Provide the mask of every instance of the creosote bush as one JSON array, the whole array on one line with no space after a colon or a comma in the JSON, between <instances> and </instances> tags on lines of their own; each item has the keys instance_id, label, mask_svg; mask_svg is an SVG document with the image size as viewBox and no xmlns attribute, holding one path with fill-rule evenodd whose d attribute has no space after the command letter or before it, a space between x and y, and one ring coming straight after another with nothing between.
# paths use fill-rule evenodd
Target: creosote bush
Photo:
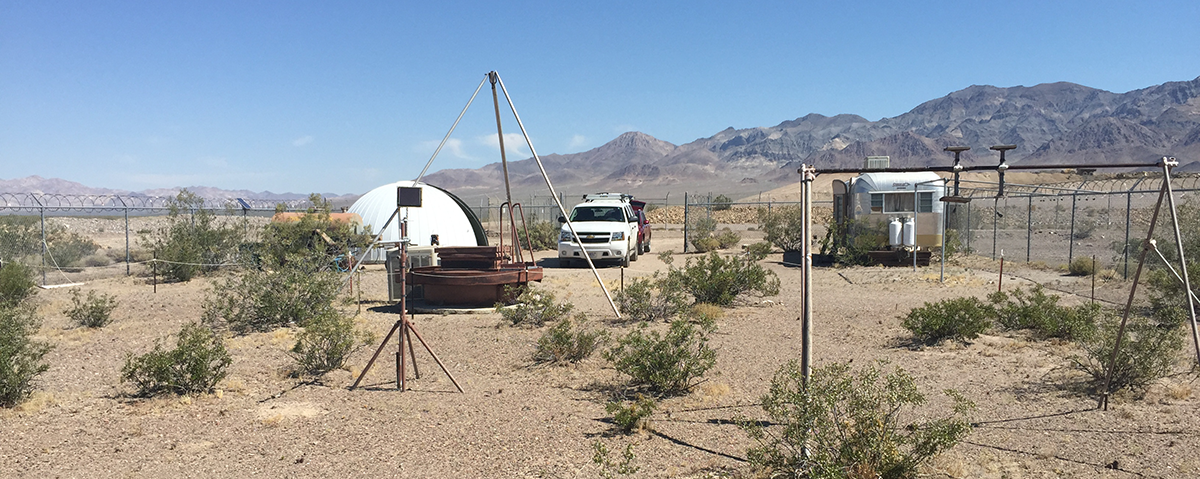
<instances>
[{"instance_id":1,"label":"creosote bush","mask_svg":"<svg viewBox=\"0 0 1200 479\"><path fill-rule=\"evenodd\" d=\"M1085 304L1072 308L1058 305L1059 297L1054 295L1047 295L1041 285L1036 285L1027 293L1018 288L1009 293L997 292L989 294L990 313L998 325L1009 330L1029 330L1040 339L1052 338L1073 339L1085 334L1095 327L1095 317L1100 313L1098 304Z\"/></svg>"},{"instance_id":2,"label":"creosote bush","mask_svg":"<svg viewBox=\"0 0 1200 479\"><path fill-rule=\"evenodd\" d=\"M13 261L5 261L0 269L0 307L15 306L36 293L33 269L21 263Z\"/></svg>"},{"instance_id":3,"label":"creosote bush","mask_svg":"<svg viewBox=\"0 0 1200 479\"><path fill-rule=\"evenodd\" d=\"M694 302L730 306L738 296L747 293L753 293L763 296L773 296L779 294L780 282L777 276L757 262L762 259L761 255L743 254L724 258L714 252L701 257L688 259L684 267L680 268L670 267L666 279L670 285L677 285L695 298Z\"/></svg>"},{"instance_id":4,"label":"creosote bush","mask_svg":"<svg viewBox=\"0 0 1200 479\"><path fill-rule=\"evenodd\" d=\"M671 321L668 331L664 334L654 331L648 331L644 324L617 340L617 344L603 354L612 363L617 371L630 377L632 385L645 388L652 393L665 396L687 393L696 385L696 381L715 365L716 352L707 345L709 334L716 328L712 322L697 324L681 319Z\"/></svg>"},{"instance_id":5,"label":"creosote bush","mask_svg":"<svg viewBox=\"0 0 1200 479\"><path fill-rule=\"evenodd\" d=\"M1094 261L1091 257L1081 256L1073 259L1068 266L1068 273L1073 276L1089 276L1095 273L1095 268Z\"/></svg>"},{"instance_id":6,"label":"creosote bush","mask_svg":"<svg viewBox=\"0 0 1200 479\"><path fill-rule=\"evenodd\" d=\"M0 303L0 407L13 407L29 396L33 388L32 382L34 378L47 370L49 366L42 358L51 350L50 344L31 338L40 328L41 322L32 305L27 302L19 302L10 304Z\"/></svg>"},{"instance_id":7,"label":"creosote bush","mask_svg":"<svg viewBox=\"0 0 1200 479\"><path fill-rule=\"evenodd\" d=\"M528 238L525 230L518 225L518 230L521 240L521 247L531 247L534 251L538 251L556 249L558 244L558 240L561 230L559 224L548 221L535 221L528 225Z\"/></svg>"},{"instance_id":8,"label":"creosote bush","mask_svg":"<svg viewBox=\"0 0 1200 479\"><path fill-rule=\"evenodd\" d=\"M785 251L801 251L804 239L802 234L803 222L803 210L797 205L786 205L768 210L767 208L758 208L757 215L759 227L765 234L765 241Z\"/></svg>"},{"instance_id":9,"label":"creosote bush","mask_svg":"<svg viewBox=\"0 0 1200 479\"><path fill-rule=\"evenodd\" d=\"M712 236L717 224L716 220L710 217L697 214L690 219L686 227L690 241L695 250L702 253L717 250L720 246L720 242Z\"/></svg>"},{"instance_id":10,"label":"creosote bush","mask_svg":"<svg viewBox=\"0 0 1200 479\"><path fill-rule=\"evenodd\" d=\"M622 314L622 319L629 321L650 321L669 320L677 315L687 307L687 301L686 296L682 288L670 283L666 277L656 272L651 276L636 278L626 284L624 288L616 294L615 301Z\"/></svg>"},{"instance_id":11,"label":"creosote bush","mask_svg":"<svg viewBox=\"0 0 1200 479\"><path fill-rule=\"evenodd\" d=\"M287 263L273 270L251 270L214 282L203 303L202 321L211 327L226 327L238 334L266 331L287 325L307 326L311 320L329 314L335 314L334 307L342 279L338 274L320 269L312 259L293 256Z\"/></svg>"},{"instance_id":12,"label":"creosote bush","mask_svg":"<svg viewBox=\"0 0 1200 479\"><path fill-rule=\"evenodd\" d=\"M578 316L573 320L568 317L564 317L547 330L538 341L532 358L538 362L561 363L576 363L590 356L607 337L607 332L602 330L589 330L584 328L586 321L582 316Z\"/></svg>"},{"instance_id":13,"label":"creosote bush","mask_svg":"<svg viewBox=\"0 0 1200 479\"><path fill-rule=\"evenodd\" d=\"M536 289L527 286L522 288L515 305L507 307L501 304L496 304L496 310L500 312L503 318L515 326L541 327L547 323L553 323L569 317L575 306L568 302L561 302L556 301L554 294L548 291ZM510 294L515 291L509 288Z\"/></svg>"},{"instance_id":14,"label":"creosote bush","mask_svg":"<svg viewBox=\"0 0 1200 479\"><path fill-rule=\"evenodd\" d=\"M612 415L614 423L620 431L627 434L649 428L649 418L657 407L657 401L652 398L639 394L634 401L611 401L606 404L606 412Z\"/></svg>"},{"instance_id":15,"label":"creosote bush","mask_svg":"<svg viewBox=\"0 0 1200 479\"><path fill-rule=\"evenodd\" d=\"M741 239L741 235L728 227L725 227L714 234L714 238L717 242L719 249L727 249L737 245Z\"/></svg>"},{"instance_id":16,"label":"creosote bush","mask_svg":"<svg viewBox=\"0 0 1200 479\"><path fill-rule=\"evenodd\" d=\"M262 240L259 247L260 259L266 267L276 267L300 257L322 265L331 264L335 257L344 256L353 248L367 247L373 238L368 233L356 233L352 225L331 219L331 204L320 195L314 193L309 196L310 205L303 215L294 221L271 222L262 229Z\"/></svg>"},{"instance_id":17,"label":"creosote bush","mask_svg":"<svg viewBox=\"0 0 1200 479\"><path fill-rule=\"evenodd\" d=\"M1131 316L1126 327L1125 334L1112 376L1109 392L1114 392L1126 388L1138 393L1144 392L1152 382L1166 376L1184 343L1180 325L1159 325L1143 317ZM1071 360L1075 368L1088 374L1091 378L1091 384L1096 392L1102 394L1121 321L1113 314L1104 314L1095 328L1082 335L1077 342L1083 351L1082 355L1073 356Z\"/></svg>"},{"instance_id":18,"label":"creosote bush","mask_svg":"<svg viewBox=\"0 0 1200 479\"><path fill-rule=\"evenodd\" d=\"M204 207L204 199L184 189L168 202L169 213L166 226L141 236L141 245L154 251L158 260L164 261L155 268L166 280L187 281L199 274L217 270L221 264L237 262L240 244L245 240L245 226L234 221L218 221L214 212Z\"/></svg>"},{"instance_id":19,"label":"creosote bush","mask_svg":"<svg viewBox=\"0 0 1200 479\"><path fill-rule=\"evenodd\" d=\"M780 368L773 378L769 392L762 397L763 408L773 426L765 426L760 422L742 420L742 427L758 444L748 452L749 462L767 478L880 478L893 479L916 478L920 466L965 438L972 429L966 415L975 405L951 389L944 392L954 401L953 414L929 420L918 420L911 410L926 403L925 396L918 391L911 375L899 368L885 373L883 362L852 372L848 363L836 363L813 370L809 384L805 388L800 364L795 359Z\"/></svg>"},{"instance_id":20,"label":"creosote bush","mask_svg":"<svg viewBox=\"0 0 1200 479\"><path fill-rule=\"evenodd\" d=\"M151 396L163 394L187 394L211 392L226 375L232 360L221 338L209 328L193 323L184 326L179 333L175 349L165 350L160 341L156 343L153 350L140 356L128 355L122 370L122 382L132 383L140 396Z\"/></svg>"},{"instance_id":21,"label":"creosote bush","mask_svg":"<svg viewBox=\"0 0 1200 479\"><path fill-rule=\"evenodd\" d=\"M78 326L92 328L99 328L109 324L112 320L111 314L118 304L115 296L103 293L97 296L95 291L89 291L85 300L77 290L71 290L71 306L64 310L64 314L73 320Z\"/></svg>"},{"instance_id":22,"label":"creosote bush","mask_svg":"<svg viewBox=\"0 0 1200 479\"><path fill-rule=\"evenodd\" d=\"M334 370L343 368L351 355L374 339L369 334L357 330L352 318L340 314L335 311L327 311L307 322L290 352L295 363L297 376L319 376Z\"/></svg>"},{"instance_id":23,"label":"creosote bush","mask_svg":"<svg viewBox=\"0 0 1200 479\"><path fill-rule=\"evenodd\" d=\"M914 308L902 319L902 326L913 334L915 341L926 344L934 344L946 339L964 341L976 338L990 327L991 323L989 319L991 312L986 304L974 297L961 297L932 303L926 302L922 307Z\"/></svg>"},{"instance_id":24,"label":"creosote bush","mask_svg":"<svg viewBox=\"0 0 1200 479\"><path fill-rule=\"evenodd\" d=\"M733 200L729 197L723 194L721 194L713 198L712 203L712 209L715 211L722 211L731 209L732 207Z\"/></svg>"}]
</instances>

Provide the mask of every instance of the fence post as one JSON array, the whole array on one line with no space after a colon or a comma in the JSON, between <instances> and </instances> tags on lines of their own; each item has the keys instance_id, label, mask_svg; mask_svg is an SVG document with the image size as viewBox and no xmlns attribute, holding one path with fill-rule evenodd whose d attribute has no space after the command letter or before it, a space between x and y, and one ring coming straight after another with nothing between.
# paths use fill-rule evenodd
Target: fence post
<instances>
[{"instance_id":1,"label":"fence post","mask_svg":"<svg viewBox=\"0 0 1200 479\"><path fill-rule=\"evenodd\" d=\"M1029 200L1027 212L1027 257L1026 262L1029 263L1031 258L1031 252L1032 218L1033 210L1032 203L1033 195L1029 196Z\"/></svg>"},{"instance_id":2,"label":"fence post","mask_svg":"<svg viewBox=\"0 0 1200 479\"><path fill-rule=\"evenodd\" d=\"M39 209L40 213L41 233L41 240L42 252L41 256L42 268L42 286L46 286L46 257L48 250L48 246L46 240L45 217L45 209L44 206Z\"/></svg>"},{"instance_id":3,"label":"fence post","mask_svg":"<svg viewBox=\"0 0 1200 479\"><path fill-rule=\"evenodd\" d=\"M972 230L971 229L971 206L973 202L968 201L967 204L966 235L966 246L967 252L972 252L971 245Z\"/></svg>"},{"instance_id":4,"label":"fence post","mask_svg":"<svg viewBox=\"0 0 1200 479\"><path fill-rule=\"evenodd\" d=\"M993 243L992 260L996 260L997 241L998 223L998 219L1000 216L998 204L998 197L994 199L993 214Z\"/></svg>"},{"instance_id":5,"label":"fence post","mask_svg":"<svg viewBox=\"0 0 1200 479\"><path fill-rule=\"evenodd\" d=\"M1129 245L1129 240L1131 225L1131 203L1132 187L1127 193L1126 227L1125 232L1125 237L1123 251L1124 256L1123 263L1123 279L1128 279L1129 259L1129 253L1128 249Z\"/></svg>"},{"instance_id":6,"label":"fence post","mask_svg":"<svg viewBox=\"0 0 1200 479\"><path fill-rule=\"evenodd\" d=\"M1067 263L1069 266L1073 258L1074 234L1075 227L1076 205L1077 193L1073 192L1072 195L1072 205L1070 231L1068 236L1069 250Z\"/></svg>"},{"instance_id":7,"label":"fence post","mask_svg":"<svg viewBox=\"0 0 1200 479\"><path fill-rule=\"evenodd\" d=\"M127 204L124 209L125 231L125 244L127 275L128 277L130 274L130 261L131 257L130 252L129 225L128 208Z\"/></svg>"},{"instance_id":8,"label":"fence post","mask_svg":"<svg viewBox=\"0 0 1200 479\"><path fill-rule=\"evenodd\" d=\"M688 194L685 190L683 206L684 205L683 233L684 239L683 252L686 253L688 252L688 247L689 243L688 238L689 220L689 203Z\"/></svg>"}]
</instances>

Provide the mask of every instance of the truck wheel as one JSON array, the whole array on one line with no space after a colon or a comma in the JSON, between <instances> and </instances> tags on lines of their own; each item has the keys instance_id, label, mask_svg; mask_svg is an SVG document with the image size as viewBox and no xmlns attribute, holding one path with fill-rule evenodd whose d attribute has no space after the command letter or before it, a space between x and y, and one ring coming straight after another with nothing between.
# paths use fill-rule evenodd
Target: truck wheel
<instances>
[{"instance_id":1,"label":"truck wheel","mask_svg":"<svg viewBox=\"0 0 1200 479\"><path fill-rule=\"evenodd\" d=\"M624 267L629 267L630 265L630 256L626 256L621 259L621 266Z\"/></svg>"},{"instance_id":2,"label":"truck wheel","mask_svg":"<svg viewBox=\"0 0 1200 479\"><path fill-rule=\"evenodd\" d=\"M637 261L639 256L640 244L638 247L633 250L630 256L630 261Z\"/></svg>"},{"instance_id":3,"label":"truck wheel","mask_svg":"<svg viewBox=\"0 0 1200 479\"><path fill-rule=\"evenodd\" d=\"M651 247L649 242L646 242L644 246L643 253L648 253L651 251Z\"/></svg>"}]
</instances>

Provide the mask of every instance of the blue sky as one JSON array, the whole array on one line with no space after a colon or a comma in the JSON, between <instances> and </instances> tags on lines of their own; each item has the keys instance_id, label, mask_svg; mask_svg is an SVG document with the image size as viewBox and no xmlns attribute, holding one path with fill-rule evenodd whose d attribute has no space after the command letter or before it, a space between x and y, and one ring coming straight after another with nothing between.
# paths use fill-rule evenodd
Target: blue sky
<instances>
[{"instance_id":1,"label":"blue sky","mask_svg":"<svg viewBox=\"0 0 1200 479\"><path fill-rule=\"evenodd\" d=\"M0 0L0 178L58 177L92 186L135 190L198 185L258 191L360 193L387 182L415 178L488 70L499 72L539 154L584 152L633 129L679 145L726 129L769 126L808 114L854 113L872 120L899 115L924 102L977 83L1003 87L1065 81L1116 92L1200 77L1200 1L823 2L318 2L314 1L80 2ZM478 167L499 160L490 90L486 85L431 169ZM506 141L512 161L530 156L523 141ZM505 107L505 137L521 133Z\"/></svg>"}]
</instances>

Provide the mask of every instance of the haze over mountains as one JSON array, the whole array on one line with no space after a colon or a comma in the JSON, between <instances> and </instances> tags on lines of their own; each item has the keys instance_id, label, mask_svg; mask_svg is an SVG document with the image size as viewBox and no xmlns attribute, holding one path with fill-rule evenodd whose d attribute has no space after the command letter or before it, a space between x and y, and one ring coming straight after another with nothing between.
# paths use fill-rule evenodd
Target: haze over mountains
<instances>
[{"instance_id":1,"label":"haze over mountains","mask_svg":"<svg viewBox=\"0 0 1200 479\"><path fill-rule=\"evenodd\" d=\"M1085 163L1151 162L1162 156L1176 156L1190 171L1200 166L1200 77L1190 81L1172 82L1119 94L1066 82L1014 87L972 86L922 104L900 116L873 121L849 113L831 117L813 113L769 127L738 129L730 128L683 145L674 145L639 132L629 132L600 147L581 153L541 157L556 188L577 191L605 190L642 191L673 189L699 191L761 191L797 181L796 169L802 162L822 168L860 167L868 155L889 155L893 166L945 165L951 158L942 148L957 145L973 147L962 155L967 164L995 163L999 157L987 147L999 144L1015 144L1018 148L1006 155L1010 162L1053 165ZM476 169L446 169L426 176L424 180L468 197L501 194L504 186L499 162ZM516 190L545 185L532 158L509 163L510 177Z\"/></svg>"},{"instance_id":2,"label":"haze over mountains","mask_svg":"<svg viewBox=\"0 0 1200 479\"><path fill-rule=\"evenodd\" d=\"M569 192L618 191L659 196L666 191L715 192L741 194L767 190L797 182L796 168L804 162L822 168L859 167L868 155L889 155L893 166L945 165L952 157L941 150L948 145L971 146L962 157L967 164L993 164L999 157L987 147L998 144L1015 144L1018 148L1007 155L1011 162L1052 165L1151 162L1162 156L1177 156L1186 171L1200 169L1200 79L1172 82L1119 94L1066 82L1014 87L972 86L924 103L899 116L872 121L856 115L842 114L830 117L814 113L770 127L730 129L678 146L639 132L627 132L600 147L580 153L547 155L540 157L557 189ZM477 169L444 169L425 176L424 181L447 189L466 199L502 196L504 184L499 161ZM60 180L35 177L0 181L0 192L40 191L50 193L107 194L119 192ZM545 184L532 158L508 164L515 194L545 193ZM204 197L283 198L299 195L229 191L203 187L188 187ZM178 187L138 192L147 195L174 195Z\"/></svg>"}]
</instances>

